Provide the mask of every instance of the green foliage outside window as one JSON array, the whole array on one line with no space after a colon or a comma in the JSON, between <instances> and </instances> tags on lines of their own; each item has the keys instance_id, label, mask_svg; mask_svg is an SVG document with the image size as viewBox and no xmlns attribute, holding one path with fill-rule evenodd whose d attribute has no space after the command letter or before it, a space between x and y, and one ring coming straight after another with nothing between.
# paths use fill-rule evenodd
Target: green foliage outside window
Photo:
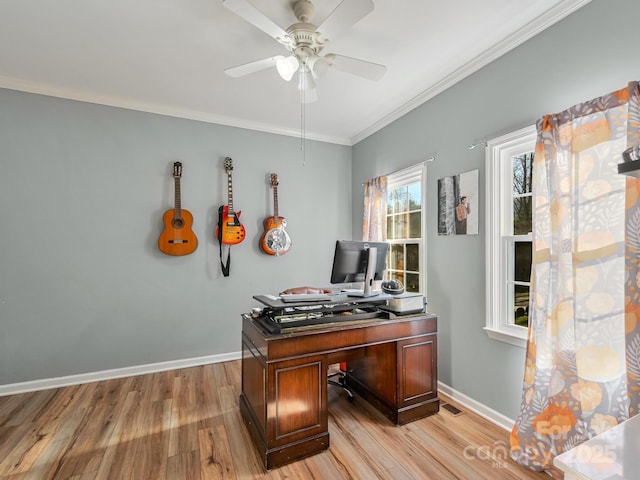
<instances>
[{"instance_id":1,"label":"green foliage outside window","mask_svg":"<svg viewBox=\"0 0 640 480\"><path fill-rule=\"evenodd\" d=\"M387 203L387 239L391 245L388 253L387 264L388 278L401 281L405 286L405 290L409 292L419 292L420 286L420 262L419 245L411 239L420 239L422 234L422 194L420 181L393 189L388 192Z\"/></svg>"}]
</instances>

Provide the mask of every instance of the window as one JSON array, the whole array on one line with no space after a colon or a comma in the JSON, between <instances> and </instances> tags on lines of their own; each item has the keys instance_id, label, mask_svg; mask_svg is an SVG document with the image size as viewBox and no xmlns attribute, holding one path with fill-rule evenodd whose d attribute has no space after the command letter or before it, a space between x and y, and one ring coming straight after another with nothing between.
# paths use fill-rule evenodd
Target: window
<instances>
[{"instance_id":1,"label":"window","mask_svg":"<svg viewBox=\"0 0 640 480\"><path fill-rule=\"evenodd\" d=\"M387 259L387 275L390 280L398 280L403 283L407 292L414 292L425 293L425 266L423 232L425 221L423 213L424 209L424 163L387 175L387 241L390 246Z\"/></svg>"},{"instance_id":2,"label":"window","mask_svg":"<svg viewBox=\"0 0 640 480\"><path fill-rule=\"evenodd\" d=\"M487 231L487 253L486 268L487 274L486 325L485 329L489 337L525 347L527 334L532 254L532 182L533 160L536 138L536 127L531 126L488 142L486 151Z\"/></svg>"}]
</instances>

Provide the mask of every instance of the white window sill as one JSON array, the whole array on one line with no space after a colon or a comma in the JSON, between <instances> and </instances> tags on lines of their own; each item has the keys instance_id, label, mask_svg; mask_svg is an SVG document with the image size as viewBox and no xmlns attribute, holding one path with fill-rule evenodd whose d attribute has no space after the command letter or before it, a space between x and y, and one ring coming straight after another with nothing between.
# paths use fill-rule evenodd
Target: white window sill
<instances>
[{"instance_id":1,"label":"white window sill","mask_svg":"<svg viewBox=\"0 0 640 480\"><path fill-rule=\"evenodd\" d=\"M527 340L527 330L521 327L506 327L503 329L496 329L485 327L484 329L489 338L511 344L522 348L526 348Z\"/></svg>"}]
</instances>

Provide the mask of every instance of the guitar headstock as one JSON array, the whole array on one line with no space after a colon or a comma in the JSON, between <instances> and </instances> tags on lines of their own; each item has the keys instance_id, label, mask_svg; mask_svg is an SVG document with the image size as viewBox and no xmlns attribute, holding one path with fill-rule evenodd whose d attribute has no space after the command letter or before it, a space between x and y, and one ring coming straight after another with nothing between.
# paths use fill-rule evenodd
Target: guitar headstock
<instances>
[{"instance_id":1,"label":"guitar headstock","mask_svg":"<svg viewBox=\"0 0 640 480\"><path fill-rule=\"evenodd\" d=\"M174 162L173 171L173 177L176 178L180 178L182 174L182 163L180 162Z\"/></svg>"},{"instance_id":2,"label":"guitar headstock","mask_svg":"<svg viewBox=\"0 0 640 480\"><path fill-rule=\"evenodd\" d=\"M226 157L224 160L224 167L228 175L233 169L233 162L231 157Z\"/></svg>"},{"instance_id":3,"label":"guitar headstock","mask_svg":"<svg viewBox=\"0 0 640 480\"><path fill-rule=\"evenodd\" d=\"M277 187L279 183L277 174L273 173L270 176L270 186L273 187Z\"/></svg>"}]
</instances>

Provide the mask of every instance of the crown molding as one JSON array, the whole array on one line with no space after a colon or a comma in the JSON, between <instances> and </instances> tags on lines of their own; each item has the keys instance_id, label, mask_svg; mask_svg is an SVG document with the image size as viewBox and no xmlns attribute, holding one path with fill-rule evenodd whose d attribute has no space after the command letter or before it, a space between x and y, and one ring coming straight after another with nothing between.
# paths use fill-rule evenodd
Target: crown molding
<instances>
[{"instance_id":1,"label":"crown molding","mask_svg":"<svg viewBox=\"0 0 640 480\"><path fill-rule=\"evenodd\" d=\"M592 1L590 0L565 0L551 8L521 29L505 38L502 42L490 48L407 102L392 111L353 137L339 137L306 131L304 139L342 145L353 146L454 85L569 15ZM97 92L72 89L56 85L40 83L12 77L0 76L0 88L25 92L143 112L180 118L274 134L300 138L301 130L260 123L194 110L177 108L166 105L146 102L114 95L105 95Z\"/></svg>"},{"instance_id":2,"label":"crown molding","mask_svg":"<svg viewBox=\"0 0 640 480\"><path fill-rule=\"evenodd\" d=\"M477 71L571 14L592 1L593 0L565 0L545 12L522 28L507 37L501 42L488 49L409 101L391 112L358 134L351 138L351 145L354 145L388 125Z\"/></svg>"},{"instance_id":3,"label":"crown molding","mask_svg":"<svg viewBox=\"0 0 640 480\"><path fill-rule=\"evenodd\" d=\"M256 131L300 138L302 132L298 129L291 129L258 122L253 122L194 110L177 108L166 105L144 102L129 98L101 94L96 92L79 90L0 75L0 88L95 104L191 120ZM353 145L349 138L324 135L306 131L304 139L349 146Z\"/></svg>"}]
</instances>

